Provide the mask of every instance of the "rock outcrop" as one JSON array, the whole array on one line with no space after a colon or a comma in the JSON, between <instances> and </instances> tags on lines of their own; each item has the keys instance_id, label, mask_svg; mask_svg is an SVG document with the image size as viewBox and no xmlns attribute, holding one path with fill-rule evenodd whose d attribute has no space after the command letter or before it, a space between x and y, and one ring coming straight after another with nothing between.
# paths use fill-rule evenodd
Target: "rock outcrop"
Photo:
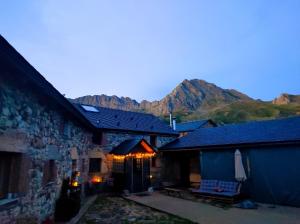
<instances>
[{"instance_id":1,"label":"rock outcrop","mask_svg":"<svg viewBox=\"0 0 300 224\"><path fill-rule=\"evenodd\" d=\"M273 100L272 103L278 105L285 105L293 103L300 104L300 95L293 95L285 93L282 94L278 97Z\"/></svg>"}]
</instances>

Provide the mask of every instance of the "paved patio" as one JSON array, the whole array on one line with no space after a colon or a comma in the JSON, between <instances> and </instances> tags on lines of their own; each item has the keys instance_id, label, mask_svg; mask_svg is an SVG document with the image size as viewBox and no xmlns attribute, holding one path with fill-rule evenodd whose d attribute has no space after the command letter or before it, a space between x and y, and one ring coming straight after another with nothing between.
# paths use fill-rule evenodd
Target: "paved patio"
<instances>
[{"instance_id":1,"label":"paved patio","mask_svg":"<svg viewBox=\"0 0 300 224\"><path fill-rule=\"evenodd\" d=\"M300 224L300 208L281 206L277 206L272 209L270 205L260 204L259 208L254 210L247 209L229 208L226 209L217 207L206 203L187 200L165 195L155 191L151 196L140 196L132 195L126 198L136 202L162 211L182 217L201 224L276 224Z\"/></svg>"}]
</instances>

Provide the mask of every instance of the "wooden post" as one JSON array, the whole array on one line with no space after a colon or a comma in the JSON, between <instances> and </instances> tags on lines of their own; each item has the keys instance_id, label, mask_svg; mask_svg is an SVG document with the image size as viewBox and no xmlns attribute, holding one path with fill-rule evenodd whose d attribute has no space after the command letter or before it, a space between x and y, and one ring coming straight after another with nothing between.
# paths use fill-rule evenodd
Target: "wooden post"
<instances>
[{"instance_id":1,"label":"wooden post","mask_svg":"<svg viewBox=\"0 0 300 224\"><path fill-rule=\"evenodd\" d=\"M144 189L144 160L145 159L141 158L141 162L142 174L142 189Z\"/></svg>"},{"instance_id":2,"label":"wooden post","mask_svg":"<svg viewBox=\"0 0 300 224\"><path fill-rule=\"evenodd\" d=\"M133 156L131 159L131 192L133 192L133 181L134 183L133 178Z\"/></svg>"}]
</instances>

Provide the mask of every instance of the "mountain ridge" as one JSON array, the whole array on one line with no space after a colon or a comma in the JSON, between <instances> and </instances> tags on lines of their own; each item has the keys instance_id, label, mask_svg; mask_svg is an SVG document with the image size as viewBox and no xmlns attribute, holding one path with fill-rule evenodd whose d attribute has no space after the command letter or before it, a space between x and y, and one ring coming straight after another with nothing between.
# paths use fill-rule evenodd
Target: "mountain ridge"
<instances>
[{"instance_id":1,"label":"mountain ridge","mask_svg":"<svg viewBox=\"0 0 300 224\"><path fill-rule=\"evenodd\" d=\"M300 108L296 107L300 104L300 95L282 94L271 102L258 100L253 99L245 94L234 89L223 89L214 84L198 79L185 79L180 83L168 94L160 100L151 101L143 100L139 102L128 97L108 96L103 94L99 95L89 95L76 98L71 100L77 103L86 104L130 111L143 112L151 113L157 116L166 118L171 110L180 120L186 120L208 118L213 118L225 123L238 122L263 118L271 118L285 116L296 115L300 114ZM265 113L256 113L255 106ZM237 111L241 110L239 115L231 109L233 108ZM250 113L244 106L248 105ZM230 113L234 118L228 119ZM285 113L280 112L285 111Z\"/></svg>"},{"instance_id":2,"label":"mountain ridge","mask_svg":"<svg viewBox=\"0 0 300 224\"><path fill-rule=\"evenodd\" d=\"M107 96L103 94L99 95L89 95L73 99L75 102L118 109L138 111L146 111L159 116L166 115L171 111L175 112L175 113L180 111L188 113L197 110L211 107L217 104L217 103L223 105L233 102L242 100L253 100L248 96L236 90L230 89L223 89L211 83L209 83L203 80L195 79L189 80L185 79L179 84L168 94L160 100L151 101L143 100L140 103L135 100L128 97Z\"/></svg>"}]
</instances>

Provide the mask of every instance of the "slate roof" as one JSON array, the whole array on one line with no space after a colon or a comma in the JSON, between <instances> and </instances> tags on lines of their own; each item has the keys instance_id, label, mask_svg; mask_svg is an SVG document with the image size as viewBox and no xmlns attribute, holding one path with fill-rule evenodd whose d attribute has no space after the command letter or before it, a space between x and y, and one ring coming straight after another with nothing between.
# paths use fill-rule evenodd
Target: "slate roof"
<instances>
[{"instance_id":1,"label":"slate roof","mask_svg":"<svg viewBox=\"0 0 300 224\"><path fill-rule=\"evenodd\" d=\"M112 150L110 153L110 154L121 155L126 155L133 151L135 148L137 146L143 141L147 144L155 151L155 149L150 145L149 145L147 141L143 139L128 139L130 140L126 140L121 143L113 149Z\"/></svg>"},{"instance_id":2,"label":"slate roof","mask_svg":"<svg viewBox=\"0 0 300 224\"><path fill-rule=\"evenodd\" d=\"M120 131L127 131L147 133L152 133L168 135L177 135L177 133L161 120L157 117L151 114L142 113L126 111L115 109L93 106L100 112L93 112L87 111L82 108L81 104L74 103L73 105L97 128L102 129L106 129Z\"/></svg>"},{"instance_id":3,"label":"slate roof","mask_svg":"<svg viewBox=\"0 0 300 224\"><path fill-rule=\"evenodd\" d=\"M229 125L222 126L218 127L204 128L199 129L160 148L161 151L168 150L190 149L195 148L210 148L226 146L237 145L262 144L265 143L276 143L300 141L300 116L288 118L264 121L260 121Z\"/></svg>"},{"instance_id":4,"label":"slate roof","mask_svg":"<svg viewBox=\"0 0 300 224\"><path fill-rule=\"evenodd\" d=\"M193 131L197 129L202 127L208 123L210 123L214 126L217 126L213 121L208 119L209 120L199 120L187 122L177 123L176 126L176 130L179 132L188 132Z\"/></svg>"},{"instance_id":5,"label":"slate roof","mask_svg":"<svg viewBox=\"0 0 300 224\"><path fill-rule=\"evenodd\" d=\"M27 86L32 89L37 90L38 94L46 97L48 101L44 104L54 103L58 105L60 109L64 111L74 119L75 119L85 126L89 128L93 128L85 117L75 109L71 103L50 83L15 49L6 41L4 37L0 35L0 68L4 70L8 70L9 72L7 75L4 71L1 75L3 78L12 80L19 83L26 83L26 87Z\"/></svg>"}]
</instances>

